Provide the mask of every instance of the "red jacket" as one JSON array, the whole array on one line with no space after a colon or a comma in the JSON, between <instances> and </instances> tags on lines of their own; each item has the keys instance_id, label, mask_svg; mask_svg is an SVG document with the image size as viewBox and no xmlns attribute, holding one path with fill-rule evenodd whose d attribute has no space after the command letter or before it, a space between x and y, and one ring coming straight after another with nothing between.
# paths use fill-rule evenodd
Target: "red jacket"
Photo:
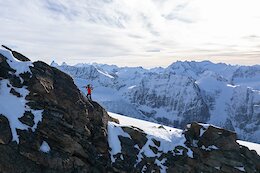
<instances>
[{"instance_id":1,"label":"red jacket","mask_svg":"<svg viewBox=\"0 0 260 173\"><path fill-rule=\"evenodd\" d=\"M91 94L91 87L87 87L88 94Z\"/></svg>"}]
</instances>

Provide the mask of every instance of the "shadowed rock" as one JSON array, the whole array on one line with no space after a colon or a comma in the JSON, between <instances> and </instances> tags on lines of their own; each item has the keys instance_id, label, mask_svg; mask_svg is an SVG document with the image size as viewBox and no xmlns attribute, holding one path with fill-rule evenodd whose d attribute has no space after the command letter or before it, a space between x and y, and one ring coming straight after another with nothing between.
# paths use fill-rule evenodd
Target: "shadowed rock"
<instances>
[{"instance_id":1,"label":"shadowed rock","mask_svg":"<svg viewBox=\"0 0 260 173\"><path fill-rule=\"evenodd\" d=\"M33 127L34 123L34 114L33 116L32 112L28 111L25 111L24 115L20 118L18 118L19 120L20 121L24 124L29 125L27 126Z\"/></svg>"},{"instance_id":2,"label":"shadowed rock","mask_svg":"<svg viewBox=\"0 0 260 173\"><path fill-rule=\"evenodd\" d=\"M20 93L18 92L13 88L11 88L10 93L18 97L22 97Z\"/></svg>"},{"instance_id":3,"label":"shadowed rock","mask_svg":"<svg viewBox=\"0 0 260 173\"><path fill-rule=\"evenodd\" d=\"M12 52L13 56L18 60L21 61L25 61L23 62L27 61L30 61L30 59L18 52L14 51L6 46L4 45L2 45L2 47Z\"/></svg>"},{"instance_id":4,"label":"shadowed rock","mask_svg":"<svg viewBox=\"0 0 260 173\"><path fill-rule=\"evenodd\" d=\"M213 126L205 127L203 125L193 122L195 123L191 123L189 128L185 131L185 136L187 140L186 143L188 146L192 146L192 143L193 145L195 140L199 147L203 146L206 147L206 148L210 146L215 146L220 149L226 150L230 149L237 150L239 149L239 145L236 141L237 139L236 133L235 133L231 131L220 128L218 128Z\"/></svg>"},{"instance_id":5,"label":"shadowed rock","mask_svg":"<svg viewBox=\"0 0 260 173\"><path fill-rule=\"evenodd\" d=\"M8 119L5 116L1 115L0 116L0 144L8 144L12 139L12 134L9 123Z\"/></svg>"}]
</instances>

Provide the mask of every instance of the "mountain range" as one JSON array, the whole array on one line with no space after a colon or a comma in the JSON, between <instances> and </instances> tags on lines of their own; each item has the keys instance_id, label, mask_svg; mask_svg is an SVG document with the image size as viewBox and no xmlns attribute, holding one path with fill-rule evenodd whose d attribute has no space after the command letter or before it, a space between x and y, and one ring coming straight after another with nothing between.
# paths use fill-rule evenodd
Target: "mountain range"
<instances>
[{"instance_id":1,"label":"mountain range","mask_svg":"<svg viewBox=\"0 0 260 173\"><path fill-rule=\"evenodd\" d=\"M95 63L91 64L78 64L71 67L65 63L59 65L53 61L51 65L67 73L72 76L76 84L85 95L86 91L85 86L88 84L94 85L93 98L109 111L129 116L163 124L178 128L184 128L186 124L194 121L213 124L236 132L239 138L245 140L260 143L260 65L248 66L229 65L222 63L215 64L209 61L196 62L194 61L178 61L165 68L159 67L150 69L146 69L141 67L118 67L115 65L99 64Z\"/></svg>"}]
</instances>

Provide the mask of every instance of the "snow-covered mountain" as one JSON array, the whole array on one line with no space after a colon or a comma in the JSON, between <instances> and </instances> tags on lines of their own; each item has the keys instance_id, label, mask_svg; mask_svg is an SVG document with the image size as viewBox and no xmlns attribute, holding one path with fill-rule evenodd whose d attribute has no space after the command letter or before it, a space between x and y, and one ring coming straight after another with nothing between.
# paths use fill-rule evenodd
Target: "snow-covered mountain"
<instances>
[{"instance_id":1,"label":"snow-covered mountain","mask_svg":"<svg viewBox=\"0 0 260 173\"><path fill-rule=\"evenodd\" d=\"M139 118L172 126L179 128L183 128L188 123L194 121L214 124L237 132L240 139L256 142L260 143L260 66L234 66L221 63L217 64L207 61L200 62L188 61L182 62L178 61L165 68L161 68L145 69L141 67L118 67L114 65L98 64L81 64L73 66L65 65L58 66L54 61L52 65L73 76L75 82L82 92L86 92L84 86L90 83L94 86L93 98L99 102L109 111L119 113L125 115Z\"/></svg>"}]
</instances>

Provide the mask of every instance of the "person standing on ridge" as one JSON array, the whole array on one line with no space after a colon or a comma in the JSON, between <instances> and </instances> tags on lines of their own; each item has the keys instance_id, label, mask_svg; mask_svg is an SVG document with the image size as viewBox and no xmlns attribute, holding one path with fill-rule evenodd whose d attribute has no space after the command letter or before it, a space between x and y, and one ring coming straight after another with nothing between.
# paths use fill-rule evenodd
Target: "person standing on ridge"
<instances>
[{"instance_id":1,"label":"person standing on ridge","mask_svg":"<svg viewBox=\"0 0 260 173\"><path fill-rule=\"evenodd\" d=\"M87 90L87 96L88 100L92 100L91 94L93 89L90 85L89 83L86 88Z\"/></svg>"}]
</instances>

